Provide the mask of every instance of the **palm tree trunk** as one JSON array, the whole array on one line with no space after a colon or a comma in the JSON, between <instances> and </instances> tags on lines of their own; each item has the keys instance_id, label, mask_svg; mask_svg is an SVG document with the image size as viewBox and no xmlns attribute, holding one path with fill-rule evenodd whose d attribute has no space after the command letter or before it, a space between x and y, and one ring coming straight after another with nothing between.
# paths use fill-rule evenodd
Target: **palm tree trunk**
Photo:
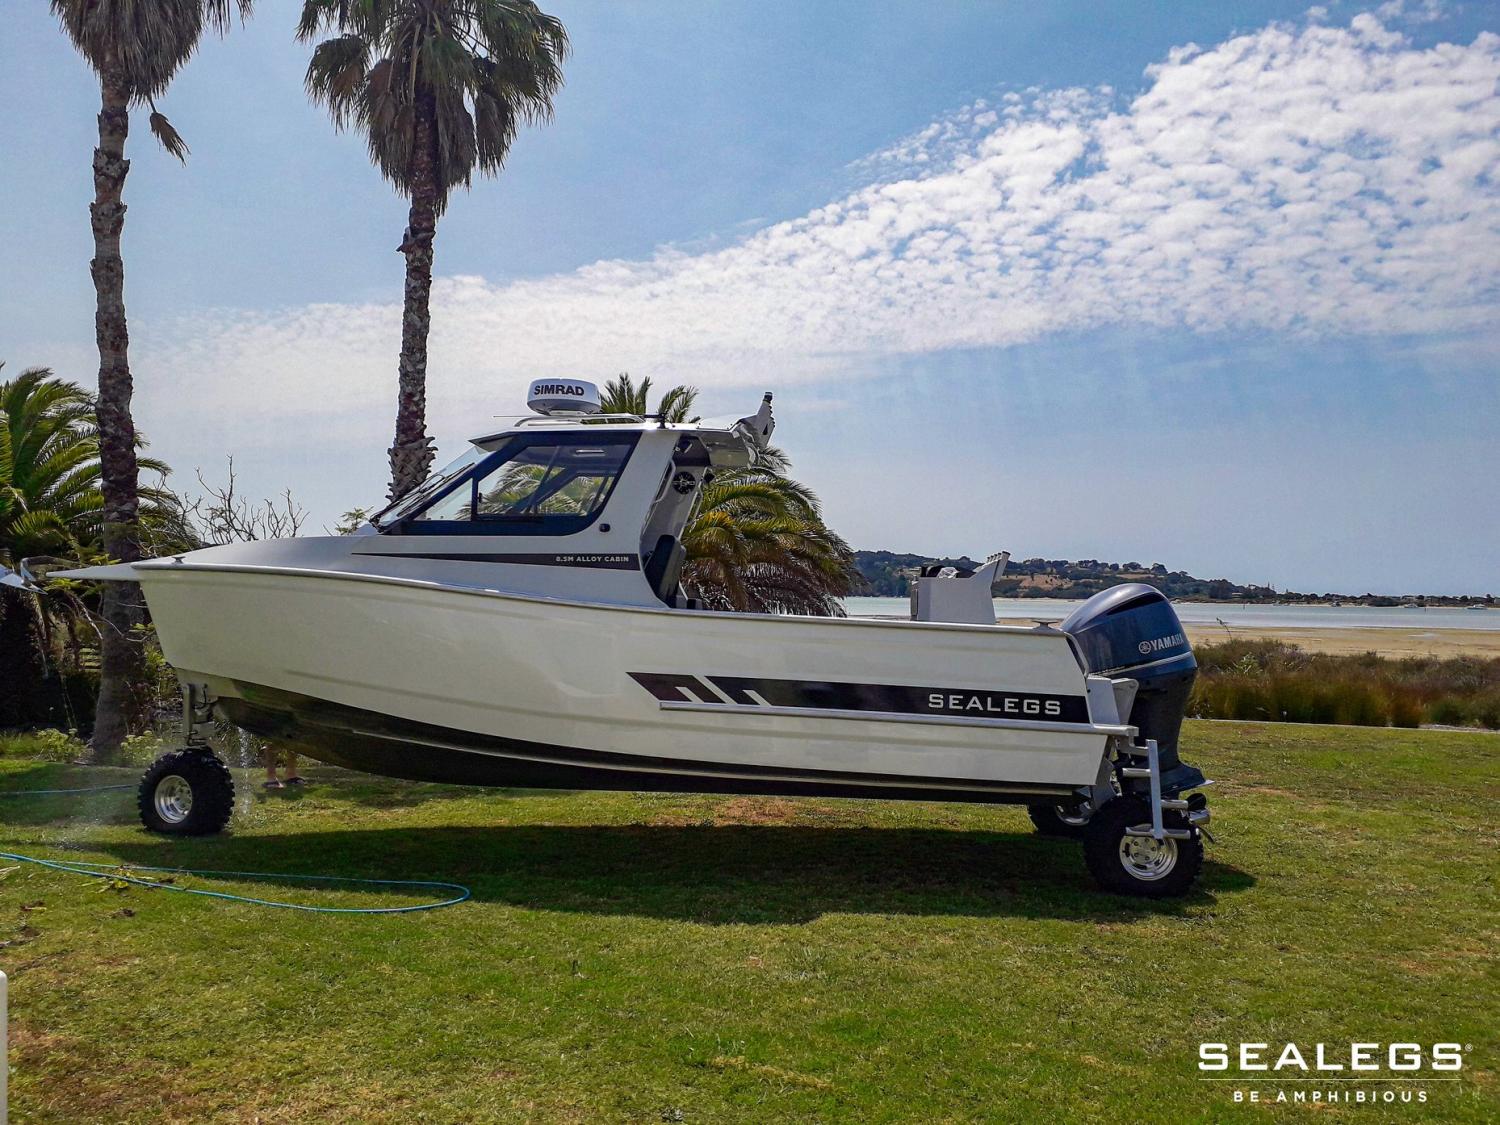
<instances>
[{"instance_id":1,"label":"palm tree trunk","mask_svg":"<svg viewBox=\"0 0 1500 1125\"><path fill-rule=\"evenodd\" d=\"M418 100L414 132L409 223L400 249L406 259L404 303L395 440L390 450L392 479L388 497L394 502L427 477L434 454L425 426L427 343L430 327L430 294L438 197L436 107L430 96Z\"/></svg>"},{"instance_id":2,"label":"palm tree trunk","mask_svg":"<svg viewBox=\"0 0 1500 1125\"><path fill-rule=\"evenodd\" d=\"M128 130L129 86L119 73L106 67L101 78L101 111L98 118L99 142L93 157L95 197L90 209L95 252L90 268L96 291L96 339L100 358L97 409L101 463L104 550L111 558L124 562L138 560L138 474L135 433L130 409L133 386L129 364L120 239L126 208L121 195L130 163L123 157ZM136 584L108 582L103 584L100 686L91 745L98 758L114 754L143 710L144 658L135 627L143 620Z\"/></svg>"}]
</instances>

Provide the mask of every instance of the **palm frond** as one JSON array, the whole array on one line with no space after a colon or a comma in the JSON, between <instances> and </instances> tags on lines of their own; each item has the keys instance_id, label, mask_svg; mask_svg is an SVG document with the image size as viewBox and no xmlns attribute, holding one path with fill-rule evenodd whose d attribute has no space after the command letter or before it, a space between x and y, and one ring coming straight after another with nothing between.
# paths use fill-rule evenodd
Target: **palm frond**
<instances>
[{"instance_id":1,"label":"palm frond","mask_svg":"<svg viewBox=\"0 0 1500 1125\"><path fill-rule=\"evenodd\" d=\"M206 29L222 34L230 27L232 14L237 10L242 20L251 14L253 0L101 0L51 0L51 9L74 45L97 74L123 80L133 104L144 104L163 93L181 66L193 55Z\"/></svg>"},{"instance_id":2,"label":"palm frond","mask_svg":"<svg viewBox=\"0 0 1500 1125\"><path fill-rule=\"evenodd\" d=\"M0 486L9 487L14 475L14 461L12 453L12 438L9 426L0 426Z\"/></svg>"},{"instance_id":3,"label":"palm frond","mask_svg":"<svg viewBox=\"0 0 1500 1125\"><path fill-rule=\"evenodd\" d=\"M81 554L98 548L103 502L99 487L99 445L92 397L75 384L55 378L48 369L32 368L0 386L0 552L18 558L41 553ZM141 520L155 519L157 511L171 501L163 490L141 488ZM144 470L165 474L168 468L156 458L142 457L138 462ZM138 435L138 445L145 446L145 439Z\"/></svg>"},{"instance_id":4,"label":"palm frond","mask_svg":"<svg viewBox=\"0 0 1500 1125\"><path fill-rule=\"evenodd\" d=\"M327 107L338 128L353 125L365 134L372 162L400 191L436 190L435 209L441 214L451 189L469 184L475 171L491 175L501 170L520 123L548 120L563 79L561 65L570 47L562 23L540 11L531 0L305 0L296 33L303 43L330 36L315 47L305 80L310 97ZM417 153L418 124L432 140L432 150ZM425 182L430 171L436 183Z\"/></svg>"},{"instance_id":5,"label":"palm frond","mask_svg":"<svg viewBox=\"0 0 1500 1125\"><path fill-rule=\"evenodd\" d=\"M370 77L369 62L370 46L361 36L351 34L332 38L321 43L315 48L305 76L305 85L310 98L328 108L336 126L341 129L348 127ZM380 87L384 89L389 80L389 60L381 60L383 69Z\"/></svg>"},{"instance_id":6,"label":"palm frond","mask_svg":"<svg viewBox=\"0 0 1500 1125\"><path fill-rule=\"evenodd\" d=\"M656 413L664 420L670 423L679 423L686 422L698 394L698 388L686 385L678 385L669 389L658 402Z\"/></svg>"},{"instance_id":7,"label":"palm frond","mask_svg":"<svg viewBox=\"0 0 1500 1125\"><path fill-rule=\"evenodd\" d=\"M167 152L184 163L190 151L185 141L165 116L153 107L149 117L149 126L152 133Z\"/></svg>"},{"instance_id":8,"label":"palm frond","mask_svg":"<svg viewBox=\"0 0 1500 1125\"><path fill-rule=\"evenodd\" d=\"M648 411L647 402L652 381L648 375L638 386L628 372L622 372L606 383L601 396L601 409L606 413L645 415Z\"/></svg>"},{"instance_id":9,"label":"palm frond","mask_svg":"<svg viewBox=\"0 0 1500 1125\"><path fill-rule=\"evenodd\" d=\"M211 28L221 35L226 33L231 28L233 15L237 11L242 24L251 16L255 0L202 0L205 20Z\"/></svg>"}]
</instances>

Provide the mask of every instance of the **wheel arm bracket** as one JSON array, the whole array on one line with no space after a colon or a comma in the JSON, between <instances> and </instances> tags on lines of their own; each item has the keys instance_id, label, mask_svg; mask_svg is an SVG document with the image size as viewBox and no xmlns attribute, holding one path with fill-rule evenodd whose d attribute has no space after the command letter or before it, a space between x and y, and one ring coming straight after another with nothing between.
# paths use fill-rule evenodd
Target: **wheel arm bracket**
<instances>
[{"instance_id":1,"label":"wheel arm bracket","mask_svg":"<svg viewBox=\"0 0 1500 1125\"><path fill-rule=\"evenodd\" d=\"M183 682L182 687L182 707L181 736L186 747L205 749L210 747L209 738L213 731L213 702L205 684Z\"/></svg>"}]
</instances>

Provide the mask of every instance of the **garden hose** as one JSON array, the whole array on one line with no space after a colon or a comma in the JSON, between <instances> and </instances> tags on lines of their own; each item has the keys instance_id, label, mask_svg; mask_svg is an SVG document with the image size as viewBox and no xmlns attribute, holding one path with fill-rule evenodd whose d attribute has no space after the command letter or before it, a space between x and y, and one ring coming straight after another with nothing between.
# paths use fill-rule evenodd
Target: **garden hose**
<instances>
[{"instance_id":1,"label":"garden hose","mask_svg":"<svg viewBox=\"0 0 1500 1125\"><path fill-rule=\"evenodd\" d=\"M0 850L0 859L27 863L66 873L121 882L139 886L267 907L328 914L398 914L428 911L461 904L471 898L471 890L464 885L435 881L356 878L343 876L193 869L50 860ZM310 882L342 883L393 888L420 888L455 893L439 901L396 907L327 907L256 898L224 892L186 887L135 875L131 872L227 878L265 878ZM137 788L131 784L57 790L25 790L0 793L0 797L60 795Z\"/></svg>"},{"instance_id":2,"label":"garden hose","mask_svg":"<svg viewBox=\"0 0 1500 1125\"><path fill-rule=\"evenodd\" d=\"M0 798L10 797L66 795L114 790L134 789L138 787L133 784L118 784L70 789L25 790L0 792Z\"/></svg>"},{"instance_id":3,"label":"garden hose","mask_svg":"<svg viewBox=\"0 0 1500 1125\"><path fill-rule=\"evenodd\" d=\"M261 906L315 913L344 914L398 914L432 910L459 904L471 898L471 890L463 885L434 881L374 879L338 876L193 869L79 862L63 862L0 851L0 859L29 863L66 873L118 881L153 889L171 891ZM373 886L439 889L458 893L441 901L396 907L326 907L255 898L223 892L185 887L133 875L129 872L144 872L211 877L271 878L312 882L337 882Z\"/></svg>"}]
</instances>

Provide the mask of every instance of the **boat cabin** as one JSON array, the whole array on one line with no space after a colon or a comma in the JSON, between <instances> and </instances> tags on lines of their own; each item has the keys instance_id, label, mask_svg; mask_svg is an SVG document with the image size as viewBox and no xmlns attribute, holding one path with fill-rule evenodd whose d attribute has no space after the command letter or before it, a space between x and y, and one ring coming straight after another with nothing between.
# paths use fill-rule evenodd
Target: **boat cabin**
<instances>
[{"instance_id":1,"label":"boat cabin","mask_svg":"<svg viewBox=\"0 0 1500 1125\"><path fill-rule=\"evenodd\" d=\"M529 403L537 413L473 439L469 450L410 494L372 517L356 556L378 555L395 564L459 563L463 567L443 567L442 581L563 597L689 609L697 607L680 586L686 552L681 538L703 488L717 472L752 465L774 429L769 392L756 414L735 420L674 423L650 416L599 413L597 389L582 381L541 380L532 384Z\"/></svg>"}]
</instances>

